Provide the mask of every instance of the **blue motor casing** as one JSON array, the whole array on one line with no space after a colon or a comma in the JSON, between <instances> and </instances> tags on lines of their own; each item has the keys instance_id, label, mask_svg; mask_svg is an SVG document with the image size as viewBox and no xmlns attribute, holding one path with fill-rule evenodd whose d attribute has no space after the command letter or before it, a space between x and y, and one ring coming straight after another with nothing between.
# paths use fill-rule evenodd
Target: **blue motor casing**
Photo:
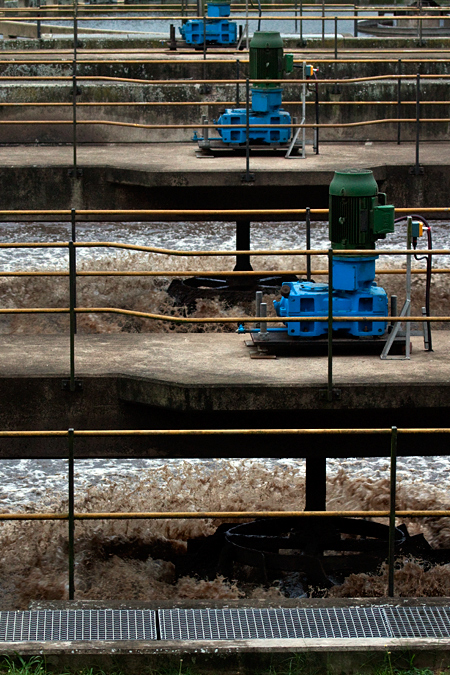
<instances>
[{"instance_id":1,"label":"blue motor casing","mask_svg":"<svg viewBox=\"0 0 450 675\"><path fill-rule=\"evenodd\" d=\"M231 11L230 4L218 2L212 2L207 4L207 18L205 23L201 20L195 19L187 21L184 25L179 28L180 34L187 44L203 45L205 41L204 28L206 28L206 44L221 44L228 45L237 43L237 24L222 17L228 17Z\"/></svg>"},{"instance_id":2,"label":"blue motor casing","mask_svg":"<svg viewBox=\"0 0 450 675\"><path fill-rule=\"evenodd\" d=\"M386 291L374 282L376 256L365 256L333 259L333 316L383 317L388 315L388 300ZM289 295L273 303L279 317L323 317L321 321L286 322L288 336L317 337L328 333L327 317L329 289L328 285L305 281L285 283L284 287L290 287ZM387 329L387 322L373 321L341 321L333 320L333 330L354 337L383 336Z\"/></svg>"}]
</instances>

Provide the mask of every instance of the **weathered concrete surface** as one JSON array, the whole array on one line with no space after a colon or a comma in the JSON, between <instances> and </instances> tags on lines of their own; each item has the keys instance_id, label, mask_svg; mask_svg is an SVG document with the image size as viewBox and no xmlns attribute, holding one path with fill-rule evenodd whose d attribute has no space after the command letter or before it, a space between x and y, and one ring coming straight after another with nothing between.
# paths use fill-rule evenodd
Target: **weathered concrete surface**
<instances>
[{"instance_id":1,"label":"weathered concrete surface","mask_svg":"<svg viewBox=\"0 0 450 675\"><path fill-rule=\"evenodd\" d=\"M69 180L68 173L73 161L72 147L0 147L0 179L3 185L2 209L171 209L175 206L180 209L235 209L327 208L329 185L336 170L350 167L372 169L381 190L387 193L389 202L401 207L443 207L440 216L448 212L450 188L449 156L450 143L421 143L420 162L424 169L423 175L411 175L410 170L416 160L414 144L373 143L331 144L322 145L320 154L316 155L308 148L306 159L287 160L283 157L251 155L250 169L255 181L245 183L245 156L235 155L217 158L195 158L196 144L171 144L84 146L78 148L78 166L83 169L82 178ZM281 220L280 216L258 217L258 220ZM151 220L162 220L162 214L146 217ZM221 219L234 220L232 213ZM284 219L295 219L293 214ZM11 217L0 216L4 220Z\"/></svg>"},{"instance_id":2,"label":"weathered concrete surface","mask_svg":"<svg viewBox=\"0 0 450 675\"><path fill-rule=\"evenodd\" d=\"M244 428L264 429L355 428L392 427L447 427L450 404L450 344L448 332L434 333L434 353L425 352L419 338L414 338L415 350L411 361L382 361L376 356L337 356L333 363L333 383L340 396L330 403L324 397L327 381L327 357L292 357L273 360L251 360L242 337L234 334L203 334L79 335L76 339L76 377L82 382L82 389L73 393L62 389L62 381L68 377L69 365L68 338L59 336L3 336L0 349L0 429L17 429L179 429L221 428L231 430L224 436L157 437L153 436L77 439L77 456L127 456L224 457L387 456L390 451L389 436L355 434L350 437L337 434L309 439L301 434L296 436L267 434L241 437L236 430ZM62 439L2 439L0 456L63 456L66 451L66 441ZM405 437L399 445L399 454L449 454L448 435L434 434L432 443L424 443L422 435Z\"/></svg>"}]
</instances>

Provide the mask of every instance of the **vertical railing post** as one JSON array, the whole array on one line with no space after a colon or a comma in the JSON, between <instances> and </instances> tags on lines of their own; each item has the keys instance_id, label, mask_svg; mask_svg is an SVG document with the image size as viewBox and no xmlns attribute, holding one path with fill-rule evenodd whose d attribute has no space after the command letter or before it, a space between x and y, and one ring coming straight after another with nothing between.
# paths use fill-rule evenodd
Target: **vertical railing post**
<instances>
[{"instance_id":1,"label":"vertical railing post","mask_svg":"<svg viewBox=\"0 0 450 675\"><path fill-rule=\"evenodd\" d=\"M325 36L325 0L322 0L322 45L324 44Z\"/></svg>"},{"instance_id":2,"label":"vertical railing post","mask_svg":"<svg viewBox=\"0 0 450 675\"><path fill-rule=\"evenodd\" d=\"M300 47L302 47L304 46L303 39L303 0L300 0Z\"/></svg>"},{"instance_id":3,"label":"vertical railing post","mask_svg":"<svg viewBox=\"0 0 450 675\"><path fill-rule=\"evenodd\" d=\"M75 333L76 329L75 316L75 301L76 279L76 271L75 248L74 242L70 240L69 245L69 312L70 348L70 391L75 392Z\"/></svg>"},{"instance_id":4,"label":"vertical railing post","mask_svg":"<svg viewBox=\"0 0 450 675\"><path fill-rule=\"evenodd\" d=\"M420 138L420 73L417 73L416 82L416 145L415 168L414 172L416 176L420 174L419 152Z\"/></svg>"},{"instance_id":5,"label":"vertical railing post","mask_svg":"<svg viewBox=\"0 0 450 675\"><path fill-rule=\"evenodd\" d=\"M239 84L240 76L240 60L236 58L236 81L237 79L236 88L236 107L240 107L240 82Z\"/></svg>"},{"instance_id":6,"label":"vertical railing post","mask_svg":"<svg viewBox=\"0 0 450 675\"><path fill-rule=\"evenodd\" d=\"M75 586L74 579L74 429L70 428L68 431L68 512L68 527L69 561L69 601L74 599Z\"/></svg>"},{"instance_id":7,"label":"vertical railing post","mask_svg":"<svg viewBox=\"0 0 450 675\"><path fill-rule=\"evenodd\" d=\"M206 29L207 25L206 20L206 16L204 13L203 18L203 58L205 61L206 57L207 46L206 39Z\"/></svg>"},{"instance_id":8,"label":"vertical railing post","mask_svg":"<svg viewBox=\"0 0 450 675\"><path fill-rule=\"evenodd\" d=\"M246 80L246 167L245 182L251 182L250 169L250 131L249 127L250 121L249 119L250 115L250 88L249 77Z\"/></svg>"},{"instance_id":9,"label":"vertical railing post","mask_svg":"<svg viewBox=\"0 0 450 675\"><path fill-rule=\"evenodd\" d=\"M333 335L332 336L333 328L333 250L331 247L328 251L328 330L328 378L327 397L327 401L330 402L333 400L333 394L332 349L333 341L332 343Z\"/></svg>"},{"instance_id":10,"label":"vertical railing post","mask_svg":"<svg viewBox=\"0 0 450 675\"><path fill-rule=\"evenodd\" d=\"M298 29L298 25L297 14L298 5L297 0L295 0L294 11L295 18L294 25L294 32L296 33Z\"/></svg>"},{"instance_id":11,"label":"vertical railing post","mask_svg":"<svg viewBox=\"0 0 450 675\"><path fill-rule=\"evenodd\" d=\"M389 528L388 568L388 597L394 597L394 572L395 550L395 530L396 508L396 478L397 456L397 427L392 427L391 434L391 450L390 473L390 505Z\"/></svg>"},{"instance_id":12,"label":"vertical railing post","mask_svg":"<svg viewBox=\"0 0 450 675\"><path fill-rule=\"evenodd\" d=\"M73 61L73 95L72 99L73 119L73 178L76 179L77 177L77 112L76 108L77 102L77 62L75 58Z\"/></svg>"},{"instance_id":13,"label":"vertical railing post","mask_svg":"<svg viewBox=\"0 0 450 675\"><path fill-rule=\"evenodd\" d=\"M338 19L336 15L334 18L334 57L336 61L338 57Z\"/></svg>"},{"instance_id":14,"label":"vertical railing post","mask_svg":"<svg viewBox=\"0 0 450 675\"><path fill-rule=\"evenodd\" d=\"M397 92L397 117L399 121L401 117L401 87L402 65L402 60L398 58L398 69ZM401 139L401 124L398 120L397 127L397 144L400 145Z\"/></svg>"},{"instance_id":15,"label":"vertical railing post","mask_svg":"<svg viewBox=\"0 0 450 675\"><path fill-rule=\"evenodd\" d=\"M309 251L311 247L311 232L310 211L310 207L306 207L306 247ZM311 281L311 258L310 254L307 254L307 281Z\"/></svg>"},{"instance_id":16,"label":"vertical railing post","mask_svg":"<svg viewBox=\"0 0 450 675\"><path fill-rule=\"evenodd\" d=\"M74 334L78 333L77 332L77 318L75 308L76 310L76 295L77 297L76 286L77 279L76 272L76 248L74 245L73 250L73 274L70 278L70 282L73 286L70 292L73 293L73 302L74 314L73 318L74 326ZM71 208L71 240L74 244L76 241L76 210Z\"/></svg>"},{"instance_id":17,"label":"vertical railing post","mask_svg":"<svg viewBox=\"0 0 450 675\"><path fill-rule=\"evenodd\" d=\"M358 11L356 3L354 6L354 37L358 37Z\"/></svg>"},{"instance_id":18,"label":"vertical railing post","mask_svg":"<svg viewBox=\"0 0 450 675\"><path fill-rule=\"evenodd\" d=\"M40 39L41 37L41 27L40 14L41 0L37 0L37 6L38 10L37 15L37 39Z\"/></svg>"}]
</instances>

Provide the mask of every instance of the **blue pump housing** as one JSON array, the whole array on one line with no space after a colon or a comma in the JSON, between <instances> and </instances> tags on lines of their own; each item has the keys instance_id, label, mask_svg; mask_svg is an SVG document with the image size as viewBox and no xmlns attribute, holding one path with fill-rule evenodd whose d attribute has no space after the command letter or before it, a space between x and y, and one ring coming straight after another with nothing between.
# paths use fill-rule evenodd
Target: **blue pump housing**
<instances>
[{"instance_id":1,"label":"blue pump housing","mask_svg":"<svg viewBox=\"0 0 450 675\"><path fill-rule=\"evenodd\" d=\"M263 125L280 124L290 125L291 117L289 113L281 108L282 98L282 88L277 88L262 90L255 87L252 91L252 104L249 116L249 125L261 124L261 128L254 128L249 130L249 137L250 141L269 144L285 144L289 142L291 135L291 128L268 128ZM246 124L247 115L245 107L244 108L228 109L219 117L217 124L234 125ZM246 144L246 128L237 129L223 128L218 127L218 131L223 141L230 144Z\"/></svg>"},{"instance_id":2,"label":"blue pump housing","mask_svg":"<svg viewBox=\"0 0 450 675\"><path fill-rule=\"evenodd\" d=\"M204 31L206 28L206 44L228 45L237 43L237 27L236 23L224 18L230 16L230 4L210 2L207 6L207 18L205 23L201 20L195 19L187 21L184 25L179 28L179 32L187 44L203 45L205 41Z\"/></svg>"},{"instance_id":3,"label":"blue pump housing","mask_svg":"<svg viewBox=\"0 0 450 675\"><path fill-rule=\"evenodd\" d=\"M367 321L333 321L333 331L338 331L343 335L357 337L383 336L387 329L387 322L370 321L370 317L380 317L388 315L388 300L386 292L374 282L376 256L336 258L333 261L333 316L350 316L367 317ZM288 336L318 337L328 333L328 326L327 322L329 289L328 285L305 281L284 283L285 294L280 301L273 301L278 317L321 317L319 321L286 322ZM290 290L287 296L287 286Z\"/></svg>"}]
</instances>

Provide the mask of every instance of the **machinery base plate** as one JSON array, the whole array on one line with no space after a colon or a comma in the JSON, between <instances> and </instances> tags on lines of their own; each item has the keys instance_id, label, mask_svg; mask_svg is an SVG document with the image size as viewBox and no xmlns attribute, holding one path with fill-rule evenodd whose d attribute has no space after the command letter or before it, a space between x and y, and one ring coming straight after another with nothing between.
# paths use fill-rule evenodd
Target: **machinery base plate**
<instances>
[{"instance_id":1,"label":"machinery base plate","mask_svg":"<svg viewBox=\"0 0 450 675\"><path fill-rule=\"evenodd\" d=\"M284 333L268 333L268 339L261 339L259 333L251 333L251 340L245 340L246 345L251 349L250 358L268 358L276 356L317 356L328 355L328 338L314 338L310 339L290 336ZM380 355L385 345L387 338L343 338L335 337L333 341L333 354L338 355L369 354ZM397 337L391 347L390 354L402 356L405 352L405 338Z\"/></svg>"},{"instance_id":2,"label":"machinery base plate","mask_svg":"<svg viewBox=\"0 0 450 675\"><path fill-rule=\"evenodd\" d=\"M207 147L202 147L199 141L199 147L196 151L197 158L231 156L242 155L246 155L246 148L245 144L241 145L237 144L233 146L225 143L219 139L210 139ZM289 143L281 145L273 144L269 145L260 143L262 144L250 144L250 153L257 154L275 156L285 156L289 148ZM290 154L297 157L302 151L302 143L295 144Z\"/></svg>"}]
</instances>

